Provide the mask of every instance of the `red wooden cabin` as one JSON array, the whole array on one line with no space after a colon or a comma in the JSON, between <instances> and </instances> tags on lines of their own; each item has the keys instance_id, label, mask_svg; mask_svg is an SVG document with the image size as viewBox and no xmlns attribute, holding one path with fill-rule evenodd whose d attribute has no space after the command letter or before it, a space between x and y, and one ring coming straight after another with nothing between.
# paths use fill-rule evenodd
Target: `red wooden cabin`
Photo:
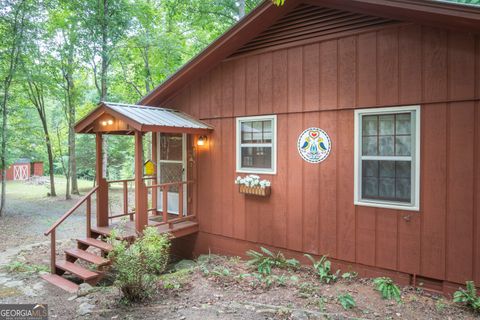
<instances>
[{"instance_id":1,"label":"red wooden cabin","mask_svg":"<svg viewBox=\"0 0 480 320\"><path fill-rule=\"evenodd\" d=\"M301 258L302 254L329 255L336 267L355 270L366 276L387 275L404 284L422 283L427 287L447 292L468 280L480 281L480 10L473 7L423 0L287 0L285 6L277 7L266 1L138 103L145 107L103 103L77 126L77 132L97 134L97 172L102 173L102 134L134 134L136 139L135 214L131 213L133 235L149 223L182 238L179 242L197 254L209 252L243 255L246 249L267 246ZM86 228L88 239L100 236L112 229L107 211L107 183L101 174L97 174L97 226ZM236 176L255 173L271 182L271 194L267 197L244 195L234 183ZM146 184L142 171L142 135L154 131L153 145L158 174ZM179 124L163 114L182 111L185 123ZM93 259L78 251L66 255L70 263L78 258ZM153 191L152 208L147 208L147 189L161 190L161 194ZM72 271L72 266L56 266L53 260L52 272ZM102 244L83 240L84 248ZM96 276L82 274L88 281ZM144 107L149 112L133 112ZM48 234L54 234L56 223Z\"/></svg>"}]
</instances>

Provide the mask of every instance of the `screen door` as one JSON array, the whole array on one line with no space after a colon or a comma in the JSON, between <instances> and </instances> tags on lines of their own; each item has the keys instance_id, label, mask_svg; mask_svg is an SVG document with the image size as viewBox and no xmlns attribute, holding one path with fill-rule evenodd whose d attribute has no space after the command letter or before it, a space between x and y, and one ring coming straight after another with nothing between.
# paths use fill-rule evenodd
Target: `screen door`
<instances>
[{"instance_id":1,"label":"screen door","mask_svg":"<svg viewBox=\"0 0 480 320\"><path fill-rule=\"evenodd\" d=\"M158 157L159 161L158 166L158 178L159 184L184 181L186 180L186 134L159 133L159 136L157 140L159 145L157 149L159 153ZM174 214L178 214L179 210L179 194L177 186L171 186L167 196L167 201L168 213ZM158 191L158 211L163 211L163 194L161 188ZM187 189L185 184L183 190L183 208L186 210Z\"/></svg>"}]
</instances>

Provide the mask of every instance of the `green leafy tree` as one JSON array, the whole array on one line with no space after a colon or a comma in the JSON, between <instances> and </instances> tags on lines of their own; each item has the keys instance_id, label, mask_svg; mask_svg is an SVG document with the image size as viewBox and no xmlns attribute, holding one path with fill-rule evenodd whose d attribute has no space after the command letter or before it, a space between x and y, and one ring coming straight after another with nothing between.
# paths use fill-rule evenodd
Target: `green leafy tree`
<instances>
[{"instance_id":1,"label":"green leafy tree","mask_svg":"<svg viewBox=\"0 0 480 320\"><path fill-rule=\"evenodd\" d=\"M6 183L7 155L7 134L8 106L13 81L19 64L19 60L27 34L35 3L29 0L22 0L18 1L10 0L0 0L0 7L5 9L0 11L0 35L2 40L0 44L0 83L1 95L0 99L1 119L0 169L2 170L1 185L0 208L0 216L2 215L5 207L6 195Z\"/></svg>"}]
</instances>

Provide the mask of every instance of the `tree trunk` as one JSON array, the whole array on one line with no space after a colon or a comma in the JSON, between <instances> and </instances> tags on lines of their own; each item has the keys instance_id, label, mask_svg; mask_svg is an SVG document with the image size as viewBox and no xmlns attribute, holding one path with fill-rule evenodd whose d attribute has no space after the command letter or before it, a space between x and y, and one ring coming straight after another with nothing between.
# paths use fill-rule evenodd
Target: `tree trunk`
<instances>
[{"instance_id":1,"label":"tree trunk","mask_svg":"<svg viewBox=\"0 0 480 320\"><path fill-rule=\"evenodd\" d=\"M48 130L47 121L44 111L42 112L37 108L42 124L45 136L45 141L47 150L48 158L49 173L50 179L50 196L55 197L56 195L54 173L53 154L51 142L50 135Z\"/></svg>"},{"instance_id":2,"label":"tree trunk","mask_svg":"<svg viewBox=\"0 0 480 320\"><path fill-rule=\"evenodd\" d=\"M78 186L78 182L76 170L76 156L75 152L76 148L74 125L75 127L76 107L76 99L75 86L73 78L73 70L74 56L73 48L70 46L68 55L66 73L67 90L68 98L68 124L69 128L68 133L68 148L69 164L69 168L71 179L71 193L78 195L79 193Z\"/></svg>"},{"instance_id":3,"label":"tree trunk","mask_svg":"<svg viewBox=\"0 0 480 320\"><path fill-rule=\"evenodd\" d=\"M47 146L48 162L49 169L50 185L50 196L55 197L56 195L55 184L54 173L53 154L50 138L47 134L46 139Z\"/></svg>"},{"instance_id":4,"label":"tree trunk","mask_svg":"<svg viewBox=\"0 0 480 320\"><path fill-rule=\"evenodd\" d=\"M2 104L2 117L1 150L1 155L0 166L2 171L1 182L0 217L4 215L3 214L5 209L6 193L6 150L7 128L7 108L8 94L10 83L9 79L7 78L4 83L4 94Z\"/></svg>"},{"instance_id":5,"label":"tree trunk","mask_svg":"<svg viewBox=\"0 0 480 320\"><path fill-rule=\"evenodd\" d=\"M109 62L108 64L108 14L109 10L108 3L109 0L103 0L103 6L102 27L101 34L102 32L101 59L101 71L100 69L101 84L100 101L106 101L108 93L107 76ZM103 154L103 162L104 166L107 166L108 156L108 146L107 137L106 134L102 142ZM108 171L106 171L106 179L108 176Z\"/></svg>"}]
</instances>

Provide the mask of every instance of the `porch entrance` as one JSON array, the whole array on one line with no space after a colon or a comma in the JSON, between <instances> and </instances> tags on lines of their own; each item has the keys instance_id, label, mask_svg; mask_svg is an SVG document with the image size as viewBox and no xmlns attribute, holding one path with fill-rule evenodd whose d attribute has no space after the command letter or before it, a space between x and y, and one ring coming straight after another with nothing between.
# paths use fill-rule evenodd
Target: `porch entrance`
<instances>
[{"instance_id":1,"label":"porch entrance","mask_svg":"<svg viewBox=\"0 0 480 320\"><path fill-rule=\"evenodd\" d=\"M169 233L172 237L179 238L198 232L199 228L196 213L196 197L187 197L187 192L196 195L196 185L193 179L188 180L187 171L187 137L190 142L196 141L196 136L209 134L214 128L179 111L165 108L102 102L97 108L76 124L75 129L76 133L86 133L95 134L96 148L96 186L59 219L44 233L51 238L51 274L42 276L46 280L70 292L76 292L78 285L61 276L65 273L69 273L84 281L94 285L102 278L104 269L112 262L105 255L113 248L106 240L118 226L121 230L116 237L132 242L147 226L157 228L159 233ZM108 134L125 135L133 135L135 144L134 177L127 179L107 181L103 157L103 136ZM86 238L77 239L77 247L65 250L65 260L57 261L56 248L56 229L80 207L85 204ZM152 160L157 166L156 174L144 176L144 136L151 133ZM119 198L109 197L109 189L117 193L120 185L123 213L110 212L110 201ZM95 200L96 226L92 226L92 204ZM129 200L129 185L133 181L134 201ZM99 249L100 254L86 250L91 247ZM76 260L82 260L84 264L76 264ZM91 268L85 267L85 263L89 263ZM191 143L188 149L193 150Z\"/></svg>"},{"instance_id":2,"label":"porch entrance","mask_svg":"<svg viewBox=\"0 0 480 320\"><path fill-rule=\"evenodd\" d=\"M158 144L157 148L158 152L157 158L158 162L157 178L160 184L171 183L187 180L187 167L186 163L187 143L186 144L187 136L188 135L180 133L157 133L158 137L157 138ZM167 193L167 212L170 214L179 215L179 186L171 186ZM185 211L187 210L187 188L185 188L183 194L183 207ZM158 199L163 199L163 189L158 189ZM157 208L158 211L163 212L163 202L159 202ZM188 212L184 213L188 216Z\"/></svg>"}]
</instances>

